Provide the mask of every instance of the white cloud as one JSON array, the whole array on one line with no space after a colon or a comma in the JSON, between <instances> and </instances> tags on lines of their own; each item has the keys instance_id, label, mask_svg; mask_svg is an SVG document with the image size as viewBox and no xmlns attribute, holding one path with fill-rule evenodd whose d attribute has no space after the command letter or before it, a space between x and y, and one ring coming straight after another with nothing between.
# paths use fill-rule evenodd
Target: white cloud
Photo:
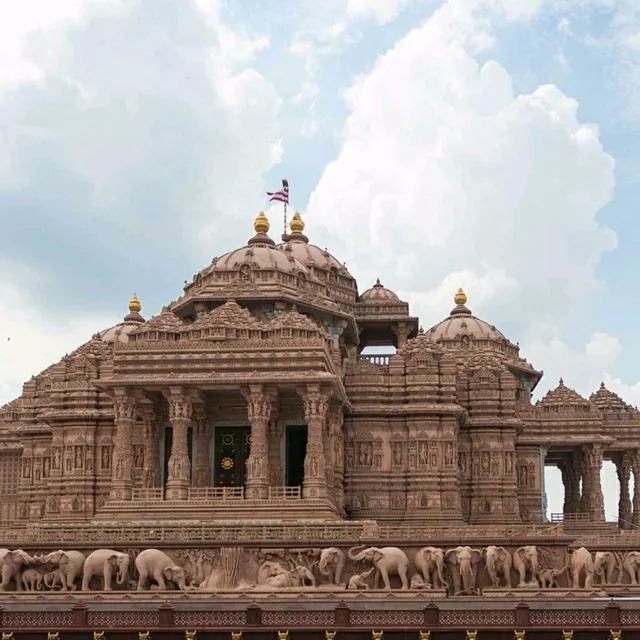
<instances>
[{"instance_id":1,"label":"white cloud","mask_svg":"<svg viewBox=\"0 0 640 640\"><path fill-rule=\"evenodd\" d=\"M412 31L376 62L371 72L359 78L346 95L350 109L339 156L327 166L308 204L309 219L325 225L336 254L359 267L357 274L364 285L384 273L387 286L403 288L431 300L452 271L464 271L479 282L509 282L512 295L501 298L501 286L485 298L483 309L491 308L493 315L516 323L529 316L544 319L568 312L598 285L594 270L603 252L616 247L615 233L597 224L596 213L611 199L614 183L612 158L602 150L597 126L578 121L578 103L553 85L542 86L529 95L515 95L506 69L493 60L481 65L472 56L494 43L490 8L472 12L468 3L449 1L422 26ZM508 4L509 14L520 19L530 15L534 2ZM474 292L467 291L475 309Z\"/></svg>"},{"instance_id":2,"label":"white cloud","mask_svg":"<svg viewBox=\"0 0 640 640\"><path fill-rule=\"evenodd\" d=\"M400 12L410 4L417 0L347 0L347 13L350 18L372 18L379 24L385 24L390 22L397 17Z\"/></svg>"},{"instance_id":3,"label":"white cloud","mask_svg":"<svg viewBox=\"0 0 640 640\"><path fill-rule=\"evenodd\" d=\"M118 322L117 318L101 317L90 314L57 322L53 322L37 308L36 302L23 290L9 284L0 282L0 406L20 395L23 383L90 339L93 334Z\"/></svg>"}]
</instances>

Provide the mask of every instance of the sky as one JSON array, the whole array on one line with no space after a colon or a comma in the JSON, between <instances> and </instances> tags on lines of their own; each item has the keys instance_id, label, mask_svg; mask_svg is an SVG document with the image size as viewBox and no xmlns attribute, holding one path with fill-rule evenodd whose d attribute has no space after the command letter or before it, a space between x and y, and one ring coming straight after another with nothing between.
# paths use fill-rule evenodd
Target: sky
<instances>
[{"instance_id":1,"label":"sky","mask_svg":"<svg viewBox=\"0 0 640 640\"><path fill-rule=\"evenodd\" d=\"M148 318L180 295L183 283L219 255L247 242L256 213L266 210L277 238L283 223L281 207L269 205L264 194L290 179L292 208L301 211L309 238L344 261L364 291L378 278L407 301L426 329L448 315L456 288L464 287L472 312L500 328L543 375L536 397L563 381L587 397L602 382L628 402L640 406L640 325L637 203L640 199L640 4L633 0L288 0L284 13L282 0L24 0L3 11L0 40L0 405L18 396L25 381L99 331L121 320L135 291ZM611 463L603 469L607 515L617 513L617 481ZM550 512L561 511L562 492L557 471L547 471Z\"/></svg>"}]
</instances>

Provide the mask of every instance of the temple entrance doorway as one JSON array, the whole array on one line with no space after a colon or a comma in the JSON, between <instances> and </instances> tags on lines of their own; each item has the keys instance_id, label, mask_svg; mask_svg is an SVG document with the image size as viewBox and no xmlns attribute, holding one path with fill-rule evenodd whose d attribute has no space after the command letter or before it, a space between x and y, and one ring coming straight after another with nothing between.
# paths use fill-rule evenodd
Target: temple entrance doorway
<instances>
[{"instance_id":1,"label":"temple entrance doorway","mask_svg":"<svg viewBox=\"0 0 640 640\"><path fill-rule=\"evenodd\" d=\"M246 462L250 454L251 430L250 425L240 426L216 426L214 430L214 487L243 487L246 482Z\"/></svg>"},{"instance_id":2,"label":"temple entrance doorway","mask_svg":"<svg viewBox=\"0 0 640 640\"><path fill-rule=\"evenodd\" d=\"M285 475L285 485L289 487L302 486L304 478L304 461L306 453L307 441L307 425L286 425L286 452Z\"/></svg>"}]
</instances>

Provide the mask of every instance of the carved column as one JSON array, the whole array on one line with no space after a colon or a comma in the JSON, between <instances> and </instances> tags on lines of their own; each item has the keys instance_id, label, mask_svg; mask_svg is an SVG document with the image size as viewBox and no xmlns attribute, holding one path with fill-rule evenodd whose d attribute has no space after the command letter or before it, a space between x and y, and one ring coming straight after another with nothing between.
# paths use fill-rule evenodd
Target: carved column
<instances>
[{"instance_id":1,"label":"carved column","mask_svg":"<svg viewBox=\"0 0 640 640\"><path fill-rule=\"evenodd\" d=\"M137 404L135 398L120 390L114 400L115 424L115 433L113 450L112 479L110 494L110 500L132 500L133 468L132 434L137 412Z\"/></svg>"},{"instance_id":2,"label":"carved column","mask_svg":"<svg viewBox=\"0 0 640 640\"><path fill-rule=\"evenodd\" d=\"M270 486L277 487L283 486L284 482L282 466L281 445L284 430L284 426L274 406L272 410L268 427L268 452L269 482Z\"/></svg>"},{"instance_id":3,"label":"carved column","mask_svg":"<svg viewBox=\"0 0 640 640\"><path fill-rule=\"evenodd\" d=\"M179 391L172 392L169 398L169 419L172 426L172 442L171 453L168 463L168 475L166 487L166 500L187 500L190 481L190 463L188 445L188 432L193 414L193 405L190 398Z\"/></svg>"},{"instance_id":4,"label":"carved column","mask_svg":"<svg viewBox=\"0 0 640 640\"><path fill-rule=\"evenodd\" d=\"M154 410L148 410L143 415L143 430L144 444L143 461L142 484L143 488L156 488L160 486L160 478L158 448L158 439L159 433L158 418Z\"/></svg>"},{"instance_id":5,"label":"carved column","mask_svg":"<svg viewBox=\"0 0 640 640\"><path fill-rule=\"evenodd\" d=\"M247 466L246 497L252 499L267 499L269 494L269 468L267 435L270 417L275 394L267 391L259 385L255 385L243 392L248 404L248 417L251 427L251 446Z\"/></svg>"},{"instance_id":6,"label":"carved column","mask_svg":"<svg viewBox=\"0 0 640 640\"><path fill-rule=\"evenodd\" d=\"M198 415L194 421L196 444L195 469L193 485L200 488L211 486L211 472L210 451L211 431L204 415Z\"/></svg>"},{"instance_id":7,"label":"carved column","mask_svg":"<svg viewBox=\"0 0 640 640\"><path fill-rule=\"evenodd\" d=\"M329 403L330 394L321 391L318 385L308 385L307 389L301 393L304 405L305 419L307 423L307 446L304 464L304 477L302 494L303 498L322 499L327 497L326 463L324 442L325 430L325 424Z\"/></svg>"},{"instance_id":8,"label":"carved column","mask_svg":"<svg viewBox=\"0 0 640 640\"><path fill-rule=\"evenodd\" d=\"M620 486L620 491L618 519L622 528L629 528L632 520L632 504L629 489L632 464L631 456L627 453L620 455L616 461L616 468Z\"/></svg>"},{"instance_id":9,"label":"carved column","mask_svg":"<svg viewBox=\"0 0 640 640\"><path fill-rule=\"evenodd\" d=\"M633 526L640 526L640 452L636 450L630 453L631 457L632 469L634 477L633 513L632 522Z\"/></svg>"},{"instance_id":10,"label":"carved column","mask_svg":"<svg viewBox=\"0 0 640 640\"><path fill-rule=\"evenodd\" d=\"M583 447L586 465L585 472L585 476L588 480L587 487L589 493L585 492L588 500L588 512L593 521L605 521L604 504L604 499L601 484L601 470L603 459L603 447L597 443Z\"/></svg>"},{"instance_id":11,"label":"carved column","mask_svg":"<svg viewBox=\"0 0 640 640\"><path fill-rule=\"evenodd\" d=\"M590 471L586 455L584 451L581 451L575 454L576 465L578 466L581 480L581 493L579 507L579 513L589 513L590 503Z\"/></svg>"},{"instance_id":12,"label":"carved column","mask_svg":"<svg viewBox=\"0 0 640 640\"><path fill-rule=\"evenodd\" d=\"M576 513L580 511L580 500L581 502L580 487L581 473L579 460L575 460L575 456L567 456L559 465L562 475L565 493L563 511L564 515Z\"/></svg>"}]
</instances>

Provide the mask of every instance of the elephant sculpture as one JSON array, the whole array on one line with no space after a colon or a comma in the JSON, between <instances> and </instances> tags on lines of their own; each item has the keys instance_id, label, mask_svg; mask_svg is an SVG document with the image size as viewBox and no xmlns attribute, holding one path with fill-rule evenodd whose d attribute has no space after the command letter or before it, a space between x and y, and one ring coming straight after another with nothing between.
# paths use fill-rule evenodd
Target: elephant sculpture
<instances>
[{"instance_id":1,"label":"elephant sculpture","mask_svg":"<svg viewBox=\"0 0 640 640\"><path fill-rule=\"evenodd\" d=\"M20 549L16 550L7 550L0 562L0 570L2 578L0 585L0 591L6 591L12 579L15 580L17 592L22 590L22 573L24 565L30 565L35 563L36 559L23 550Z\"/></svg>"},{"instance_id":2,"label":"elephant sculpture","mask_svg":"<svg viewBox=\"0 0 640 640\"><path fill-rule=\"evenodd\" d=\"M538 583L538 576L541 569L538 556L538 550L536 546L531 545L518 548L513 555L513 566L519 574L519 579L518 588L524 588L532 583ZM527 579L529 573L531 579Z\"/></svg>"},{"instance_id":3,"label":"elephant sculpture","mask_svg":"<svg viewBox=\"0 0 640 640\"><path fill-rule=\"evenodd\" d=\"M398 575L401 581L402 589L408 589L408 573L409 561L407 556L404 551L396 547L385 547L381 548L373 547L367 547L358 551L361 547L357 546L348 550L348 558L355 562L364 561L371 563L376 568L375 581L375 588L379 587L380 578L382 578L385 590L391 590L390 575Z\"/></svg>"},{"instance_id":4,"label":"elephant sculpture","mask_svg":"<svg viewBox=\"0 0 640 640\"><path fill-rule=\"evenodd\" d=\"M483 554L485 558L485 565L491 581L495 587L500 587L500 576L501 574L504 578L506 588L511 588L511 579L512 557L510 552L502 546L490 545L483 550Z\"/></svg>"},{"instance_id":5,"label":"elephant sculpture","mask_svg":"<svg viewBox=\"0 0 640 640\"><path fill-rule=\"evenodd\" d=\"M598 578L599 583L605 585L609 585L613 584L613 578L618 562L616 556L611 551L600 551L595 553L594 564L594 578ZM618 583L621 583L623 572L621 568L618 577Z\"/></svg>"},{"instance_id":6,"label":"elephant sculpture","mask_svg":"<svg viewBox=\"0 0 640 640\"><path fill-rule=\"evenodd\" d=\"M289 573L291 575L293 586L300 586L304 587L307 586L316 587L316 579L312 572L306 567L302 565L296 565Z\"/></svg>"},{"instance_id":7,"label":"elephant sculpture","mask_svg":"<svg viewBox=\"0 0 640 640\"><path fill-rule=\"evenodd\" d=\"M157 549L146 549L139 553L135 560L135 566L139 575L137 590L145 590L147 583L150 579L154 580L157 584L159 590L166 590L166 580L173 582L178 586L181 591L186 591L187 587L186 583L187 579L186 573L184 569L175 563L175 561L162 551Z\"/></svg>"},{"instance_id":8,"label":"elephant sculpture","mask_svg":"<svg viewBox=\"0 0 640 640\"><path fill-rule=\"evenodd\" d=\"M71 550L67 551L61 550L57 550L45 555L38 560L44 564L56 565L63 591L76 589L75 581L82 575L85 560L85 556L82 552Z\"/></svg>"},{"instance_id":9,"label":"elephant sculpture","mask_svg":"<svg viewBox=\"0 0 640 640\"><path fill-rule=\"evenodd\" d=\"M559 587L558 578L569 568L567 564L561 569L543 569L539 571L538 578L538 582L541 588L550 588Z\"/></svg>"},{"instance_id":10,"label":"elephant sculpture","mask_svg":"<svg viewBox=\"0 0 640 640\"><path fill-rule=\"evenodd\" d=\"M318 570L321 575L329 578L329 584L341 585L342 577L346 562L346 553L337 547L330 547L322 550L318 566Z\"/></svg>"},{"instance_id":11,"label":"elephant sculpture","mask_svg":"<svg viewBox=\"0 0 640 640\"><path fill-rule=\"evenodd\" d=\"M352 590L360 589L369 590L370 588L369 584L366 581L372 574L376 569L373 567L367 571L351 576L348 582L348 589L354 589Z\"/></svg>"},{"instance_id":12,"label":"elephant sculpture","mask_svg":"<svg viewBox=\"0 0 640 640\"><path fill-rule=\"evenodd\" d=\"M84 563L84 567L82 583L82 590L87 592L90 588L91 579L96 575L103 577L103 590L112 590L111 586L113 570L117 569L116 583L119 585L127 584L130 561L130 557L128 554L109 549L99 549L89 554Z\"/></svg>"},{"instance_id":13,"label":"elephant sculpture","mask_svg":"<svg viewBox=\"0 0 640 640\"><path fill-rule=\"evenodd\" d=\"M451 573L454 583L454 595L462 593L470 594L475 593L475 580L477 572L477 563L482 559L482 553L479 549L474 549L468 546L459 546L445 552L445 557L451 566Z\"/></svg>"},{"instance_id":14,"label":"elephant sculpture","mask_svg":"<svg viewBox=\"0 0 640 640\"><path fill-rule=\"evenodd\" d=\"M36 569L32 568L29 568L22 572L22 580L25 591L31 591L42 590L43 586L43 582L44 574Z\"/></svg>"},{"instance_id":15,"label":"elephant sculpture","mask_svg":"<svg viewBox=\"0 0 640 640\"><path fill-rule=\"evenodd\" d=\"M276 589L286 588L294 586L294 577L291 571L282 566L279 562L267 561L261 565L259 574L264 577L258 581L264 586Z\"/></svg>"},{"instance_id":16,"label":"elephant sculpture","mask_svg":"<svg viewBox=\"0 0 640 640\"><path fill-rule=\"evenodd\" d=\"M44 574L43 579L44 584L48 590L54 590L58 587L62 590L63 582L63 577L57 568Z\"/></svg>"},{"instance_id":17,"label":"elephant sculpture","mask_svg":"<svg viewBox=\"0 0 640 640\"><path fill-rule=\"evenodd\" d=\"M584 588L588 589L592 587L593 582L594 566L593 560L590 552L584 547L579 548L571 553L570 563L573 586L574 589L581 589L581 577L584 576Z\"/></svg>"},{"instance_id":18,"label":"elephant sculpture","mask_svg":"<svg viewBox=\"0 0 640 640\"><path fill-rule=\"evenodd\" d=\"M631 585L637 585L640 581L640 551L632 551L627 553L623 560L622 567L625 572L629 575Z\"/></svg>"},{"instance_id":19,"label":"elephant sculpture","mask_svg":"<svg viewBox=\"0 0 640 640\"><path fill-rule=\"evenodd\" d=\"M421 574L424 581L424 587L430 588L432 585L436 588L449 586L444 577L444 553L442 549L434 547L428 546L420 549L416 552L414 559L414 563L416 567Z\"/></svg>"}]
</instances>

